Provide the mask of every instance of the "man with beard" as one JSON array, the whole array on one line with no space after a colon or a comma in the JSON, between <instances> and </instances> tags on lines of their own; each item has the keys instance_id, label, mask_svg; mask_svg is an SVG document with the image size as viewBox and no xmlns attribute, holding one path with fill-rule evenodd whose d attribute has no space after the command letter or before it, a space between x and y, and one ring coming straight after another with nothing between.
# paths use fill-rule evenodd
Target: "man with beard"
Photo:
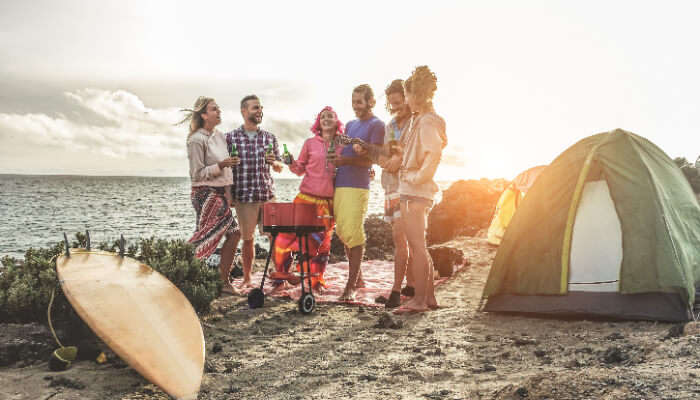
<instances>
[{"instance_id":1,"label":"man with beard","mask_svg":"<svg viewBox=\"0 0 700 400\"><path fill-rule=\"evenodd\" d=\"M347 257L349 261L349 272L347 284L340 300L345 301L353 299L356 289L364 286L360 265L363 257L365 241L364 223L369 197L369 186L370 176L369 172L372 162L367 156L358 154L364 151L358 143L351 146L345 146L339 157L328 157L338 167L335 181L334 206L334 214L336 221L336 233L344 244ZM357 118L346 125L346 136L359 139L366 143L375 144L382 144L384 140L384 123L372 114L372 109L376 102L372 90L369 85L364 84L356 87L352 94L352 106Z\"/></svg>"},{"instance_id":2,"label":"man with beard","mask_svg":"<svg viewBox=\"0 0 700 400\"><path fill-rule=\"evenodd\" d=\"M234 145L240 159L240 164L232 168L233 174L233 200L240 227L240 236L236 240L235 250L239 239L243 239L242 253L243 275L243 281L242 288L253 287L251 283L251 270L254 257L254 234L256 226L261 223L262 207L264 203L274 199L274 183L270 171L270 167L277 172L281 172L283 168L281 161L277 139L273 134L259 128L263 115L263 108L257 95L249 95L242 98L240 106L244 124L226 135L229 154L231 154Z\"/></svg>"}]
</instances>

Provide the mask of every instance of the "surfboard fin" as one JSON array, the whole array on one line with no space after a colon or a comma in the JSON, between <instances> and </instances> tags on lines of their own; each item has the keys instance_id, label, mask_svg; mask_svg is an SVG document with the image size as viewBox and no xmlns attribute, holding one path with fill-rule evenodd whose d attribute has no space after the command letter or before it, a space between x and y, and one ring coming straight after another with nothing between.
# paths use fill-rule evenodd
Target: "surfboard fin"
<instances>
[{"instance_id":1,"label":"surfboard fin","mask_svg":"<svg viewBox=\"0 0 700 400\"><path fill-rule=\"evenodd\" d=\"M122 233L119 244L119 254L122 258L125 256L126 242L124 237Z\"/></svg>"},{"instance_id":2,"label":"surfboard fin","mask_svg":"<svg viewBox=\"0 0 700 400\"><path fill-rule=\"evenodd\" d=\"M66 233L64 231L63 235L64 237L65 249L65 253L66 257L70 257L70 249L69 251L70 246L68 241Z\"/></svg>"}]
</instances>

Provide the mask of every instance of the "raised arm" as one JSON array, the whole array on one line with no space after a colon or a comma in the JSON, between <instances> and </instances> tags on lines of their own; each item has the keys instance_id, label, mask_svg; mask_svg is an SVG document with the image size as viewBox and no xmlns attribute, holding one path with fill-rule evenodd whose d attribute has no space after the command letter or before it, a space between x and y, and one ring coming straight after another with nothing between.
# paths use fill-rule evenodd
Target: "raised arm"
<instances>
[{"instance_id":1,"label":"raised arm","mask_svg":"<svg viewBox=\"0 0 700 400\"><path fill-rule=\"evenodd\" d=\"M299 176L302 176L306 171L306 166L309 160L308 141L305 141L298 157L289 167L290 171L294 173Z\"/></svg>"}]
</instances>

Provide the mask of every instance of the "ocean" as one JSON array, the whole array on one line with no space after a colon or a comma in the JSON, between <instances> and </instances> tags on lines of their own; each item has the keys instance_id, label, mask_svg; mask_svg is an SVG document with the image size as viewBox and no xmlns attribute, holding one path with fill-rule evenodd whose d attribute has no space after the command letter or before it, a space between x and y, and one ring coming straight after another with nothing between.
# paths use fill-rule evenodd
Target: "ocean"
<instances>
[{"instance_id":1,"label":"ocean","mask_svg":"<svg viewBox=\"0 0 700 400\"><path fill-rule=\"evenodd\" d=\"M139 239L153 236L166 239L188 239L194 231L195 214L190 201L190 180L186 177L129 177L0 175L0 257L7 256L21 258L29 247L48 247L62 240L64 231L73 239L76 232L90 231L92 243L113 242L123 234L128 244ZM275 179L277 201L292 201L298 192L300 179ZM368 214L383 213L383 191L378 178L371 182ZM267 248L269 245L265 237L257 237L255 241ZM443 191L452 182L439 182L440 187Z\"/></svg>"}]
</instances>

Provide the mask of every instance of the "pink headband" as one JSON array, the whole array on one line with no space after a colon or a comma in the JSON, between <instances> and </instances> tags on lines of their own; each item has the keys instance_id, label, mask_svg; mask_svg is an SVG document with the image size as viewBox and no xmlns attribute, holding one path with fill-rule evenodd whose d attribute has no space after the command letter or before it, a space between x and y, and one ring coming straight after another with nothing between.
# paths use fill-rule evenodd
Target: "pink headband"
<instances>
[{"instance_id":1,"label":"pink headband","mask_svg":"<svg viewBox=\"0 0 700 400\"><path fill-rule=\"evenodd\" d=\"M326 106L319 112L313 125L310 130L316 135L320 135L321 133L320 121L321 115L324 111L328 111L332 112L336 119L337 123L337 133L341 135L344 131L344 127L342 123L339 119L336 112L330 106Z\"/></svg>"}]
</instances>

